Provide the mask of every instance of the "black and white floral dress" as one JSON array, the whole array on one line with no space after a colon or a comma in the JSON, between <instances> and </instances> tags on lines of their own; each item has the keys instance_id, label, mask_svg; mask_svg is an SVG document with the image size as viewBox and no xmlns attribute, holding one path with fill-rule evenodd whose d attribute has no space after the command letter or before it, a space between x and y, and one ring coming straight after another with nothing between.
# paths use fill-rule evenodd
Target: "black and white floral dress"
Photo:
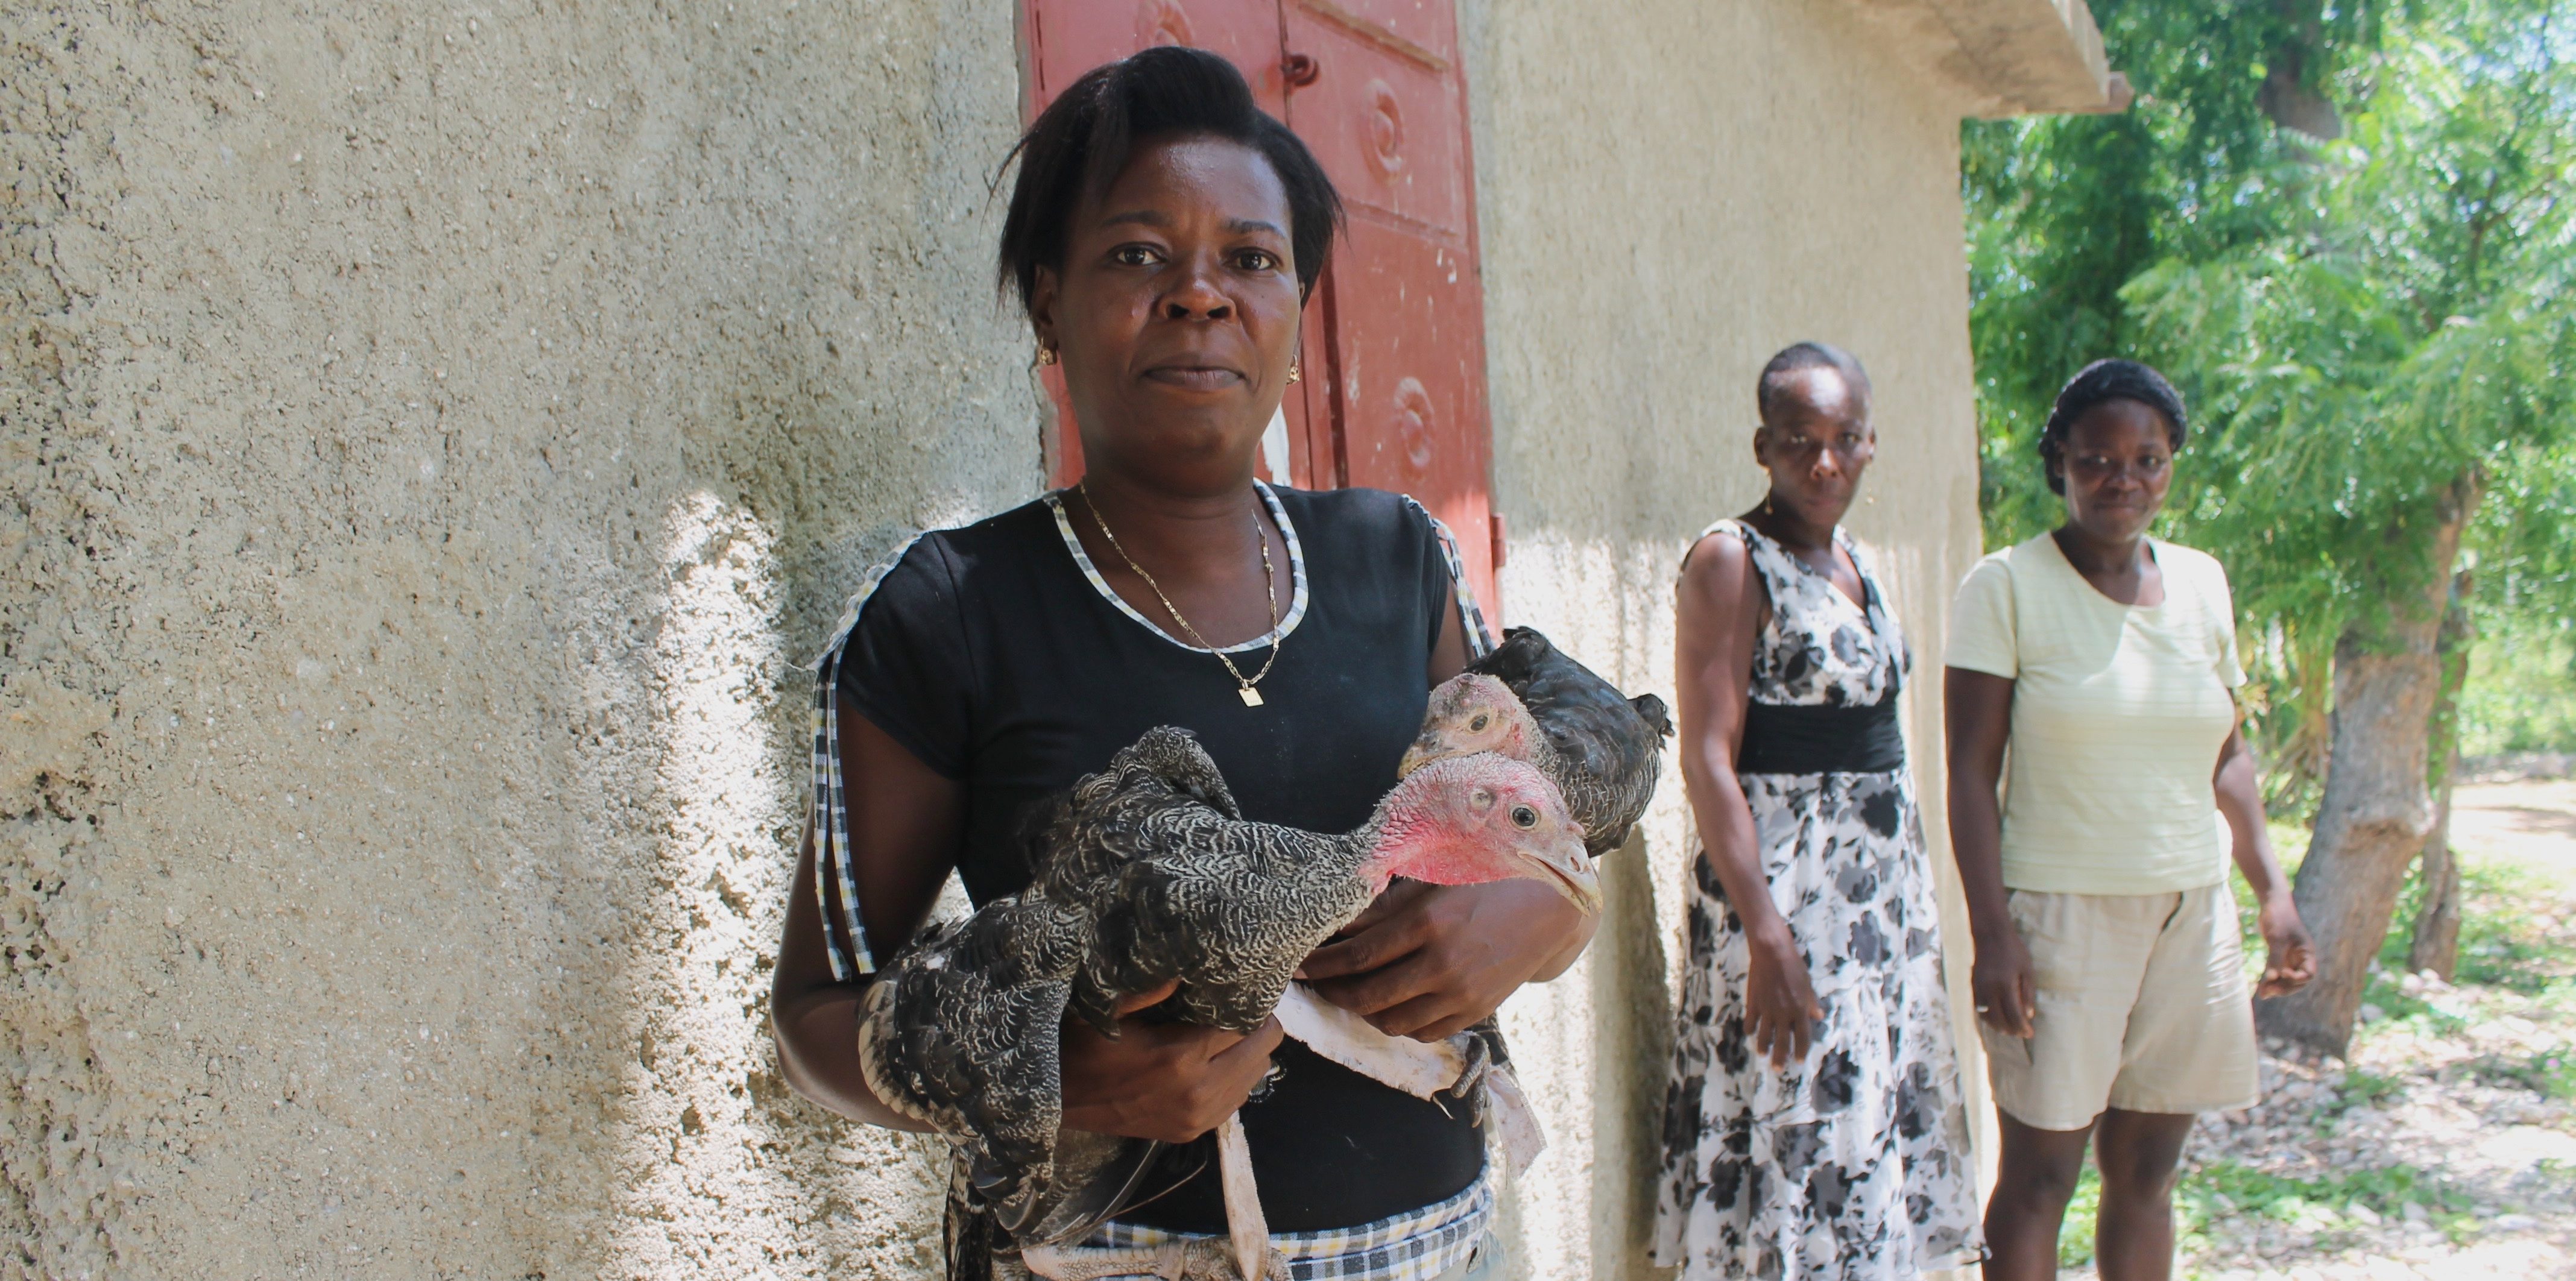
<instances>
[{"instance_id":1,"label":"black and white floral dress","mask_svg":"<svg viewBox=\"0 0 2576 1281\"><path fill-rule=\"evenodd\" d=\"M1773 900L1795 937L1824 1016L1807 1057L1778 1070L1756 1054L1745 1024L1748 956L1745 934L1703 854L1693 861L1688 903L1688 960L1666 1116L1654 1259L1689 1281L1736 1277L1876 1281L1966 1265L1982 1255L1976 1183L1944 986L1934 892L1916 803L1892 716L1911 656L1861 548L1837 530L1866 590L1861 606L1766 536L1737 521L1720 521L1706 533L1729 532L1744 540L1771 604L1771 619L1757 639L1741 771L1753 753L1757 712L1827 731L1868 721L1884 740L1868 771L1740 772Z\"/></svg>"}]
</instances>

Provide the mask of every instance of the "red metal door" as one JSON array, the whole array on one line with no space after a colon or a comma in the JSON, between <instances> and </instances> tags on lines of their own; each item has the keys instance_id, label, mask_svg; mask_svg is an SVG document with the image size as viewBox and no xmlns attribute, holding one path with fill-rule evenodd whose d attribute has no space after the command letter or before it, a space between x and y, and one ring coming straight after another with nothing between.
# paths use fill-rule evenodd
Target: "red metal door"
<instances>
[{"instance_id":1,"label":"red metal door","mask_svg":"<svg viewBox=\"0 0 2576 1281\"><path fill-rule=\"evenodd\" d=\"M1084 70L1155 43L1190 43L1222 53L1244 71L1264 109L1282 117L1313 149L1349 204L1350 230L1307 313L1302 352L1307 377L1284 404L1288 482L1314 488L1360 485L1411 493L1457 534L1471 582L1491 617L1497 618L1498 523L1490 507L1491 456L1465 95L1450 0L1023 0L1030 117ZM1049 470L1060 484L1081 474L1072 421L1061 412Z\"/></svg>"}]
</instances>

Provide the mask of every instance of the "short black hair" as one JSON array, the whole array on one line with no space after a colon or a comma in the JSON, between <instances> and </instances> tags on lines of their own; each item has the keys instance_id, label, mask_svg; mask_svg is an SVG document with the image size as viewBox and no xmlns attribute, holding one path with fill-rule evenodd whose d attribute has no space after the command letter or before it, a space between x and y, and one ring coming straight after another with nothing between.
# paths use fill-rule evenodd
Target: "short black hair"
<instances>
[{"instance_id":1,"label":"short black hair","mask_svg":"<svg viewBox=\"0 0 2576 1281\"><path fill-rule=\"evenodd\" d=\"M2146 364L2126 359L2100 359L2085 366L2062 387L2037 443L2046 481L2052 493L2065 494L2061 471L2066 441L2073 424L2098 405L2114 400L2131 400L2153 410L2164 419L2170 448L2179 454L2189 434L2187 413L2181 396L2164 375Z\"/></svg>"},{"instance_id":2,"label":"short black hair","mask_svg":"<svg viewBox=\"0 0 2576 1281\"><path fill-rule=\"evenodd\" d=\"M1062 267L1074 212L1085 199L1097 197L1118 177L1139 142L1155 138L1206 136L1237 143L1263 154L1281 182L1289 205L1291 250L1303 297L1320 277L1344 213L1339 193L1307 147L1286 126L1259 109L1241 72L1219 55L1194 48L1161 45L1091 70L1073 82L1037 117L1006 158L1019 163L1000 241L998 284L1016 291L1025 308L1035 292L1038 269Z\"/></svg>"},{"instance_id":3,"label":"short black hair","mask_svg":"<svg viewBox=\"0 0 2576 1281\"><path fill-rule=\"evenodd\" d=\"M1801 341L1782 349L1766 363L1757 381L1757 411L1762 422L1768 425L1785 392L1783 386L1789 375L1812 368L1834 369L1866 402L1873 396L1869 377L1858 359L1846 351L1823 342Z\"/></svg>"}]
</instances>

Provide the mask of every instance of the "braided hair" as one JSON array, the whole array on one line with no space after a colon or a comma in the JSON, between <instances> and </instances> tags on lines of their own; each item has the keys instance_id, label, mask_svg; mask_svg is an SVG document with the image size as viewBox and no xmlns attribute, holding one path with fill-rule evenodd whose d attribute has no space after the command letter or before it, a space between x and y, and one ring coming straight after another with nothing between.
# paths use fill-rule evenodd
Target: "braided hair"
<instances>
[{"instance_id":1,"label":"braided hair","mask_svg":"<svg viewBox=\"0 0 2576 1281\"><path fill-rule=\"evenodd\" d=\"M2180 394L2162 374L2146 364L2124 359L2101 359L2088 364L2064 385L2041 432L2037 447L2050 491L2063 496L2066 488L2062 472L2066 443L2073 424L2095 407L2112 400L2131 400L2155 411L2164 421L2170 448L2179 453L2187 438L2187 414Z\"/></svg>"}]
</instances>

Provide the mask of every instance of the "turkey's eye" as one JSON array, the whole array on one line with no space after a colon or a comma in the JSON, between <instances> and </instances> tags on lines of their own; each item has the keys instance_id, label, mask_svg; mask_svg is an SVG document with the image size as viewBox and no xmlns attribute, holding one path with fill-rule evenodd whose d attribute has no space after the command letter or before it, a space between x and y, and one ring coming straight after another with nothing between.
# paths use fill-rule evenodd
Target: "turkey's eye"
<instances>
[{"instance_id":1,"label":"turkey's eye","mask_svg":"<svg viewBox=\"0 0 2576 1281\"><path fill-rule=\"evenodd\" d=\"M1511 820L1517 826L1524 829L1532 828L1537 824L1538 815L1534 808L1526 805L1512 807Z\"/></svg>"},{"instance_id":2,"label":"turkey's eye","mask_svg":"<svg viewBox=\"0 0 2576 1281\"><path fill-rule=\"evenodd\" d=\"M1489 715L1480 713L1471 719L1469 728L1473 732L1480 732L1486 729L1490 720Z\"/></svg>"}]
</instances>

